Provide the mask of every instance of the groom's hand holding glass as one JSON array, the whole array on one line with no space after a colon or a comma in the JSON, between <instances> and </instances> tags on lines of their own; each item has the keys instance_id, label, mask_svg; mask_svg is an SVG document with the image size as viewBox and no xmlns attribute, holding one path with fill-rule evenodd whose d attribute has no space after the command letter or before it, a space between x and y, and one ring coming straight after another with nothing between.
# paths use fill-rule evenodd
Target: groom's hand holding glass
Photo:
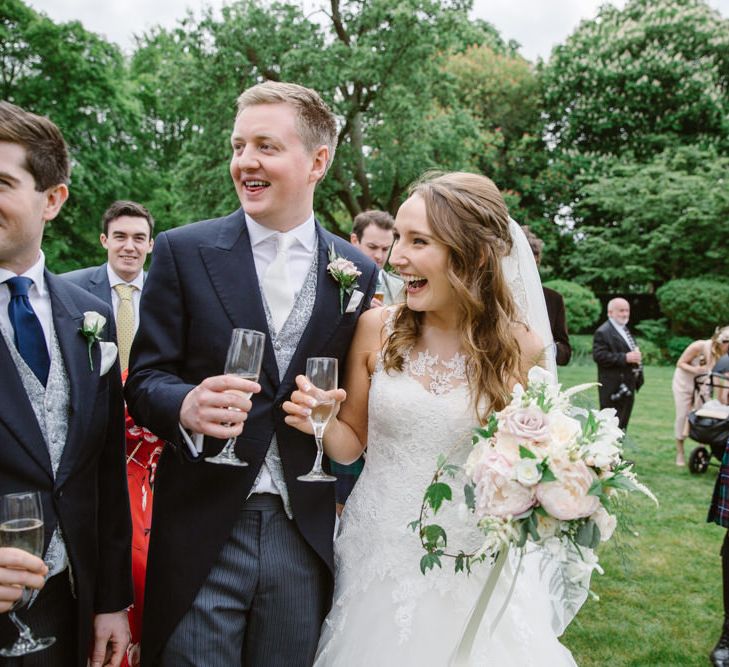
<instances>
[{"instance_id":1,"label":"groom's hand holding glass","mask_svg":"<svg viewBox=\"0 0 729 667\"><path fill-rule=\"evenodd\" d=\"M223 440L236 437L240 435L252 405L249 395L258 393L262 390L258 383L230 374L208 377L186 395L180 409L180 424L189 431Z\"/></svg>"},{"instance_id":2,"label":"groom's hand holding glass","mask_svg":"<svg viewBox=\"0 0 729 667\"><path fill-rule=\"evenodd\" d=\"M44 585L48 568L42 559L20 549L9 547L0 547L0 613L8 612L18 600L22 597L24 588L41 589Z\"/></svg>"}]
</instances>

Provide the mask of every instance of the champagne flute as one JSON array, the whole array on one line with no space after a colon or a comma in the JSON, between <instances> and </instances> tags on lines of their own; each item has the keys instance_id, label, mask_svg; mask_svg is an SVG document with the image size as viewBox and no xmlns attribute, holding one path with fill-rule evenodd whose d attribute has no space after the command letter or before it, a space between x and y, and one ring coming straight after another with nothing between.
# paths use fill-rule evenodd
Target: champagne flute
<instances>
[{"instance_id":1,"label":"champagne flute","mask_svg":"<svg viewBox=\"0 0 729 667\"><path fill-rule=\"evenodd\" d=\"M26 551L40 558L43 554L44 539L42 506L39 492L21 492L0 496L0 547L12 547ZM24 587L22 596L13 606L9 614L10 619L19 632L19 637L12 646L0 650L0 657L17 657L46 649L56 641L55 637L36 638L29 627L17 617L16 610L26 606L32 597L32 591Z\"/></svg>"},{"instance_id":2,"label":"champagne flute","mask_svg":"<svg viewBox=\"0 0 729 667\"><path fill-rule=\"evenodd\" d=\"M225 365L224 373L233 375L256 382L258 381L263 357L265 342L265 334L257 331L244 329L233 329ZM236 436L228 439L223 449L217 455L205 458L206 462L211 463L246 467L248 463L240 459L235 453ZM245 398L250 398L251 393L233 390L227 392L241 395Z\"/></svg>"},{"instance_id":3,"label":"champagne flute","mask_svg":"<svg viewBox=\"0 0 729 667\"><path fill-rule=\"evenodd\" d=\"M323 435L326 427L334 411L336 403L332 398L326 396L326 392L336 389L338 380L338 363L336 358L318 357L307 359L306 370L306 376L313 389L309 392L317 401L316 407L312 408L309 420L313 428L317 449L316 458L312 470L305 475L299 476L298 480L306 482L331 482L336 481L336 477L330 475L323 471L322 467L323 445Z\"/></svg>"}]
</instances>

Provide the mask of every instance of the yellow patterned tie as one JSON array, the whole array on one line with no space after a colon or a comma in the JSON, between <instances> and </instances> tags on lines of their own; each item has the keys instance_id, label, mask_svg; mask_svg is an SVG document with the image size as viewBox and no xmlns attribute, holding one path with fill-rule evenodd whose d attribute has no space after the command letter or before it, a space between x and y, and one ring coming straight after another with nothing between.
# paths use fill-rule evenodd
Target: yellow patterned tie
<instances>
[{"instance_id":1,"label":"yellow patterned tie","mask_svg":"<svg viewBox=\"0 0 729 667\"><path fill-rule=\"evenodd\" d=\"M116 318L117 340L119 348L119 355L121 367L123 373L128 367L130 349L135 333L135 323L134 310L132 298L133 291L137 288L131 285L121 283L113 286L119 298L119 303Z\"/></svg>"}]
</instances>

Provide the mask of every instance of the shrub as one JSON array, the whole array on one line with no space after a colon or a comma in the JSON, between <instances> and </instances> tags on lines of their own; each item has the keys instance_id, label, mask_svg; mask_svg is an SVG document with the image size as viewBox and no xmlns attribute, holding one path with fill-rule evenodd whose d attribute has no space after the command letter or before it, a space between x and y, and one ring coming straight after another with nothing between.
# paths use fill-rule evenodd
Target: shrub
<instances>
[{"instance_id":1,"label":"shrub","mask_svg":"<svg viewBox=\"0 0 729 667\"><path fill-rule=\"evenodd\" d=\"M634 327L642 337L661 348L665 348L668 340L671 336L667 319L661 318L659 319L648 319L642 320Z\"/></svg>"},{"instance_id":2,"label":"shrub","mask_svg":"<svg viewBox=\"0 0 729 667\"><path fill-rule=\"evenodd\" d=\"M675 364L678 359L683 352L693 340L693 338L686 336L675 336L668 339L666 347L667 351L667 356L670 361Z\"/></svg>"},{"instance_id":3,"label":"shrub","mask_svg":"<svg viewBox=\"0 0 729 667\"><path fill-rule=\"evenodd\" d=\"M560 293L564 300L568 329L573 332L578 333L587 329L595 323L601 312L601 304L593 292L588 288L573 282L564 280L549 280L544 285Z\"/></svg>"},{"instance_id":4,"label":"shrub","mask_svg":"<svg viewBox=\"0 0 729 667\"><path fill-rule=\"evenodd\" d=\"M658 289L656 293L662 312L671 320L671 328L674 333L695 338L709 337L716 327L729 323L729 281L725 282L703 279L676 279L668 282Z\"/></svg>"}]
</instances>

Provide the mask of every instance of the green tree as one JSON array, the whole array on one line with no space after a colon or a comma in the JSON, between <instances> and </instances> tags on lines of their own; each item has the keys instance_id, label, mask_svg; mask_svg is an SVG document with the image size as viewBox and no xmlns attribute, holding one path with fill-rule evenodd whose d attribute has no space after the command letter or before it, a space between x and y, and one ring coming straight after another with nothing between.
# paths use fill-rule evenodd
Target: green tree
<instances>
[{"instance_id":1,"label":"green tree","mask_svg":"<svg viewBox=\"0 0 729 667\"><path fill-rule=\"evenodd\" d=\"M564 224L559 239L558 275L589 283L596 291L612 290L651 291L666 280L701 271L698 253L708 252L711 269L727 266L717 254L717 229L726 219L726 200L710 180L726 177L723 159L729 147L729 22L701 0L630 0L622 10L605 4L594 21L584 21L563 45L556 47L549 62L538 69L543 90L544 133L549 147L547 164L539 178L546 214ZM695 188L709 197L706 203L692 193Z\"/></svg>"},{"instance_id":2,"label":"green tree","mask_svg":"<svg viewBox=\"0 0 729 667\"><path fill-rule=\"evenodd\" d=\"M601 292L652 290L671 279L708 276L729 277L729 246L724 239L729 218L729 188L720 185L729 182L729 157L720 157L714 149L683 147L675 150L668 149L647 163L623 162L616 158L612 160L605 175L584 186L581 200L574 210L582 220L578 250L570 259L571 272L577 280L591 285Z\"/></svg>"},{"instance_id":3,"label":"green tree","mask_svg":"<svg viewBox=\"0 0 729 667\"><path fill-rule=\"evenodd\" d=\"M100 216L112 200L119 198L143 198L145 178L138 165L135 131L139 108L129 91L124 60L118 48L85 29L77 22L57 24L17 0L0 0L0 81L2 97L31 111L49 116L59 127L69 145L73 167L69 199L58 218L47 227L44 249L50 266L59 271L83 265L102 256L98 241Z\"/></svg>"},{"instance_id":4,"label":"green tree","mask_svg":"<svg viewBox=\"0 0 729 667\"><path fill-rule=\"evenodd\" d=\"M477 170L479 158L488 150L488 142L470 111L456 95L457 79L443 72L447 56L472 44L488 43L495 48L507 48L488 24L468 21L469 1L455 0L440 3L429 0L375 0L369 3L332 1L325 15L305 16L298 6L276 3L266 6L251 0L242 0L225 7L220 21L209 10L199 22L190 17L171 31L157 30L141 39L131 67L145 108L147 140L167 148L157 153L158 173L170 173L169 184L158 183L155 198L166 206L174 224L229 212L237 203L227 173L228 146L237 95L246 87L265 79L295 81L318 90L340 118L339 148L331 171L317 191L316 211L333 228L348 229L352 217L362 210L373 207L394 211L402 200L407 185L428 168ZM164 135L169 126L183 140L168 143Z\"/></svg>"}]
</instances>

